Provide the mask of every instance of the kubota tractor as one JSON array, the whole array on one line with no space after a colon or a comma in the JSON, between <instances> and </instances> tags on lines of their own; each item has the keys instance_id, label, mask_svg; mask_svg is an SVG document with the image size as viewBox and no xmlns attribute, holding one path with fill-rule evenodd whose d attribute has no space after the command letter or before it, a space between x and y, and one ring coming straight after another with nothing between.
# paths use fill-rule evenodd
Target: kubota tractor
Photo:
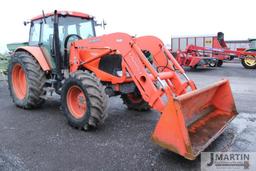
<instances>
[{"instance_id":1,"label":"kubota tractor","mask_svg":"<svg viewBox=\"0 0 256 171\"><path fill-rule=\"evenodd\" d=\"M94 18L84 13L60 11L55 12L33 18L30 22L31 27L28 42L17 48L14 52L8 68L8 79L11 96L15 104L19 107L27 109L34 108L42 105L47 96L55 92L61 96L61 103L63 111L69 123L73 126L80 129L89 129L102 123L107 116L108 97L120 95L122 99L129 109L143 111L154 109L162 113L152 136L153 141L161 146L192 160L224 131L227 125L237 114L230 86L227 80L220 81L206 88L198 90L193 81L188 78L184 71L158 38L151 36L147 36L135 38L125 33L116 33L95 37L95 23Z\"/></svg>"}]
</instances>

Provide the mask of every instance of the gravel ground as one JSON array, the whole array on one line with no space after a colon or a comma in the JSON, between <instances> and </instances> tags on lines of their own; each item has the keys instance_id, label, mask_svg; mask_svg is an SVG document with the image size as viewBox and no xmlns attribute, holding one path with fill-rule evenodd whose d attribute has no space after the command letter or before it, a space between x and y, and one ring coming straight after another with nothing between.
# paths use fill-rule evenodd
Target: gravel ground
<instances>
[{"instance_id":1,"label":"gravel ground","mask_svg":"<svg viewBox=\"0 0 256 171\"><path fill-rule=\"evenodd\" d=\"M103 126L96 130L91 132L80 131L72 128L68 125L65 118L59 108L60 104L58 97L54 97L39 109L31 110L25 110L15 107L10 99L7 87L6 82L0 81L0 170L73 170L199 170L200 166L200 157L193 161L187 160L180 156L166 150L153 143L150 139L151 133L159 117L158 113L154 111L141 113L137 112L128 111L121 101L119 97L110 98L109 116ZM223 78L226 78L230 80L233 93L239 114L220 137L205 150L208 151L255 151L256 135L256 106L252 102L255 98L256 93L255 84L256 86L255 70L246 70L238 63L225 63L222 68L201 69L194 71L188 71L189 77L195 81L199 88L210 84Z\"/></svg>"}]
</instances>

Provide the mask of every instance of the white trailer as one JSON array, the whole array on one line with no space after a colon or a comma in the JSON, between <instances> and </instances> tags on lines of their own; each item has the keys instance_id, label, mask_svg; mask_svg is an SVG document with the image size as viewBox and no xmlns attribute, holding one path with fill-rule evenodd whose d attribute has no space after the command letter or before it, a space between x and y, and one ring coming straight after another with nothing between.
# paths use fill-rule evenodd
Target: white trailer
<instances>
[{"instance_id":1,"label":"white trailer","mask_svg":"<svg viewBox=\"0 0 256 171\"><path fill-rule=\"evenodd\" d=\"M188 45L193 45L201 47L218 48L227 48L227 46L224 40L224 34L221 32L220 32L216 34L218 35L197 36L179 37L172 37L171 40L171 50L172 52L176 52L179 50L183 51L184 50L185 50Z\"/></svg>"}]
</instances>

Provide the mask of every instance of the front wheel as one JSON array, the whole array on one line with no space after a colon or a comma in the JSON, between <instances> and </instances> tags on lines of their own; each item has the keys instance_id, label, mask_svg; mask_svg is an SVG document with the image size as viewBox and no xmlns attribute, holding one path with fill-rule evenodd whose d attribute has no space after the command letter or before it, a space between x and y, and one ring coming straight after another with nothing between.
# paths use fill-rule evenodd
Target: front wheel
<instances>
[{"instance_id":1,"label":"front wheel","mask_svg":"<svg viewBox=\"0 0 256 171\"><path fill-rule=\"evenodd\" d=\"M81 71L77 71L71 74L70 76L65 82L62 89L62 93L61 97L62 107L70 125L77 128L86 130L92 127L98 127L99 124L104 122L104 121L107 116L106 107L107 109L108 98L101 83L100 82L97 77L90 73Z\"/></svg>"},{"instance_id":2,"label":"front wheel","mask_svg":"<svg viewBox=\"0 0 256 171\"><path fill-rule=\"evenodd\" d=\"M210 61L208 65L211 67L216 67L217 63L216 61Z\"/></svg>"}]
</instances>

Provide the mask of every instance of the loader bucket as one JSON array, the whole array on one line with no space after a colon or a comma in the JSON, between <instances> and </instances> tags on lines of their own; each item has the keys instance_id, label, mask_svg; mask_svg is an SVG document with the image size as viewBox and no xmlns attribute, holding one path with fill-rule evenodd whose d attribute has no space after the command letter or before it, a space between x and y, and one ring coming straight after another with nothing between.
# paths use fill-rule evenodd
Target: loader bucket
<instances>
[{"instance_id":1,"label":"loader bucket","mask_svg":"<svg viewBox=\"0 0 256 171\"><path fill-rule=\"evenodd\" d=\"M160 118L152 135L152 140L161 146L179 154L188 159L193 160L207 147L221 134L234 117L238 114L235 105L230 86L228 80L222 80L206 88L189 92L174 98L170 95L167 94L169 100L166 106L163 110Z\"/></svg>"}]
</instances>

